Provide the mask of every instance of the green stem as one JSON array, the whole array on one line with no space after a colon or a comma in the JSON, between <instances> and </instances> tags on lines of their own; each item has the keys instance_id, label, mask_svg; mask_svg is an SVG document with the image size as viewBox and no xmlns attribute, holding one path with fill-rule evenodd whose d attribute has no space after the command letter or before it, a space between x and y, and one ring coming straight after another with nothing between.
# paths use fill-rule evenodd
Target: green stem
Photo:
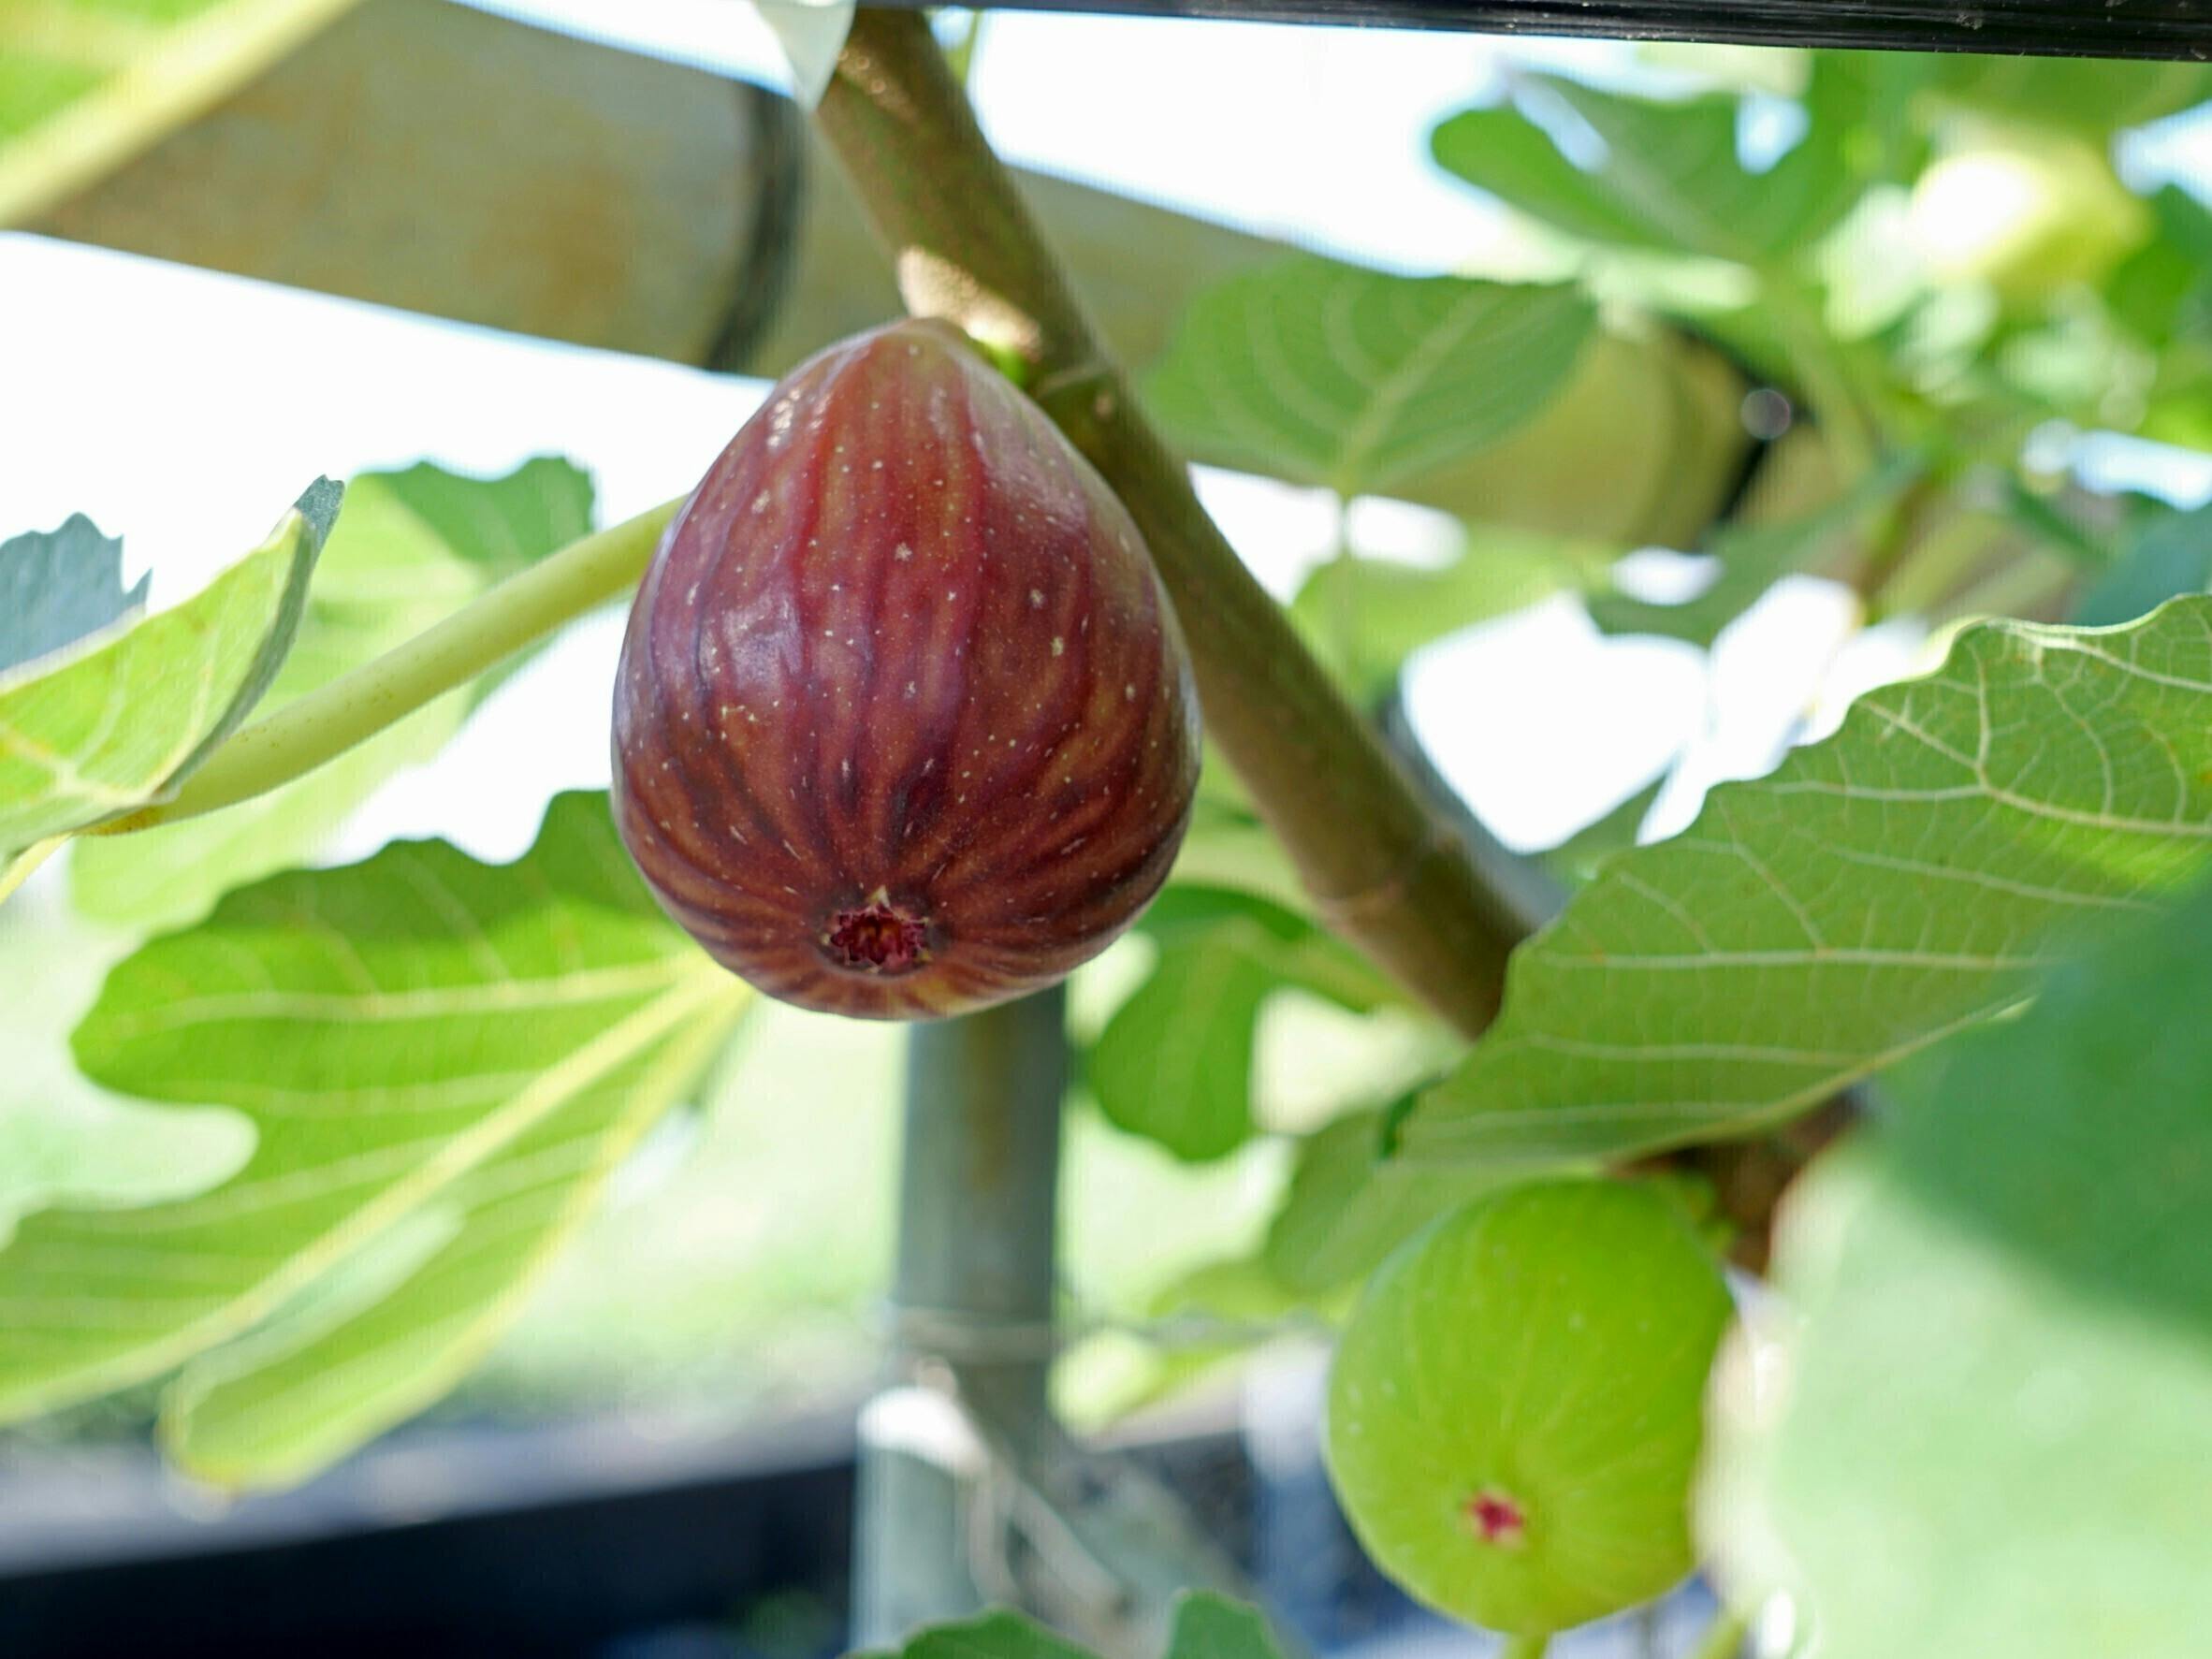
<instances>
[{"instance_id":1,"label":"green stem","mask_svg":"<svg viewBox=\"0 0 2212 1659\"><path fill-rule=\"evenodd\" d=\"M664 528L683 503L679 499L576 542L497 585L424 633L240 731L169 800L86 832L108 835L140 830L201 815L271 791L322 765L445 692L461 686L585 612L622 594L640 579Z\"/></svg>"},{"instance_id":2,"label":"green stem","mask_svg":"<svg viewBox=\"0 0 2212 1659\"><path fill-rule=\"evenodd\" d=\"M1510 904L1483 882L1457 833L1442 823L1303 644L1198 502L1186 468L1154 431L1084 314L1009 174L990 151L924 19L910 11L862 8L816 117L891 253L909 311L945 319L1028 360L1030 394L1130 509L1186 630L1207 725L1281 840L1323 919L1360 945L1404 987L1469 1036L1479 1032L1497 1011L1506 954L1524 931Z\"/></svg>"},{"instance_id":3,"label":"green stem","mask_svg":"<svg viewBox=\"0 0 2212 1659\"><path fill-rule=\"evenodd\" d=\"M1507 1637L1504 1646L1499 1650L1498 1659L1542 1659L1550 1645L1550 1637L1546 1635L1517 1635Z\"/></svg>"},{"instance_id":4,"label":"green stem","mask_svg":"<svg viewBox=\"0 0 2212 1659\"><path fill-rule=\"evenodd\" d=\"M1744 1643L1750 1634L1750 1616L1724 1607L1710 1623L1693 1655L1693 1659L1739 1659Z\"/></svg>"}]
</instances>

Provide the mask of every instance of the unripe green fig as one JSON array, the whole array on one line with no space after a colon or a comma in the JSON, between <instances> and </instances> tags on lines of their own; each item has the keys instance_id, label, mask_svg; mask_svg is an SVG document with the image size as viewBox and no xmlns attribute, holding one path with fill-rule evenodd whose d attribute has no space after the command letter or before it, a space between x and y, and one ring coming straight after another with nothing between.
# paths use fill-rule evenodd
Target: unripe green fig
<instances>
[{"instance_id":1,"label":"unripe green fig","mask_svg":"<svg viewBox=\"0 0 2212 1659\"><path fill-rule=\"evenodd\" d=\"M2146 204L2121 183L2102 149L2070 134L2027 124L1975 122L1966 127L1916 182L1910 199L1907 226L1932 272L1941 279L1984 281L2011 307L2034 308L2069 283L2097 284L2151 232L2151 215Z\"/></svg>"},{"instance_id":2,"label":"unripe green fig","mask_svg":"<svg viewBox=\"0 0 2212 1659\"><path fill-rule=\"evenodd\" d=\"M1346 1328L1332 1370L1325 1447L1332 1480L1357 1535L1381 1569L1421 1601L1455 1617L1501 1631L1543 1636L1661 1594L1692 1568L1689 1503L1708 1375L1731 1304L1717 1261L1673 1200L1638 1185L1594 1179L1549 1181L1513 1187L1457 1213L1409 1242L1377 1272Z\"/></svg>"},{"instance_id":3,"label":"unripe green fig","mask_svg":"<svg viewBox=\"0 0 2212 1659\"><path fill-rule=\"evenodd\" d=\"M972 1011L1057 981L1128 926L1164 880L1190 814L1201 750L1197 701L1176 621L1127 509L1042 414L946 324L908 321L857 336L820 353L782 381L719 458L668 531L634 601L614 700L614 808L623 840L660 901L719 961L769 995L816 1010L866 1017L927 1018Z\"/></svg>"}]
</instances>

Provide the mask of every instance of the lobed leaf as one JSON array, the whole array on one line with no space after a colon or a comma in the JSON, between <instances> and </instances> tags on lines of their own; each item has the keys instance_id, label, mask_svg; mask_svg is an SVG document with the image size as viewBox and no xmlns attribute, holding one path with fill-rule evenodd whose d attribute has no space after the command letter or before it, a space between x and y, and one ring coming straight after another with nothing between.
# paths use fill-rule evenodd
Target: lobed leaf
<instances>
[{"instance_id":1,"label":"lobed leaf","mask_svg":"<svg viewBox=\"0 0 2212 1659\"><path fill-rule=\"evenodd\" d=\"M238 1114L220 1109L191 1111L123 1099L93 1085L78 1071L68 1050L68 1032L95 999L108 969L138 941L88 927L69 915L58 894L48 892L7 906L0 915L0 1043L8 1062L0 1082L0 1244L11 1234L21 1215L58 1205L98 1208L143 1204L191 1194L230 1175L251 1156L254 1131Z\"/></svg>"},{"instance_id":2,"label":"lobed leaf","mask_svg":"<svg viewBox=\"0 0 2212 1659\"><path fill-rule=\"evenodd\" d=\"M22 534L0 544L0 673L51 653L101 630L133 619L143 608L150 576L126 590L121 579L121 540L104 536L89 518L75 514L53 532Z\"/></svg>"},{"instance_id":3,"label":"lobed leaf","mask_svg":"<svg viewBox=\"0 0 2212 1659\"><path fill-rule=\"evenodd\" d=\"M162 799L234 731L268 690L292 643L304 605L309 577L339 505L340 487L324 479L312 488L264 543L186 603L124 629L81 639L74 647L0 675L0 853L9 854Z\"/></svg>"},{"instance_id":4,"label":"lobed leaf","mask_svg":"<svg viewBox=\"0 0 2212 1659\"><path fill-rule=\"evenodd\" d=\"M1334 489L1345 497L1380 490L1489 447L1536 415L1563 385L1594 329L1594 307L1571 285L1511 285L1448 277L1416 278L1358 269L1317 256L1299 255L1230 280L1198 296L1145 386L1146 404L1176 442L1202 458Z\"/></svg>"},{"instance_id":5,"label":"lobed leaf","mask_svg":"<svg viewBox=\"0 0 2212 1659\"><path fill-rule=\"evenodd\" d=\"M1752 171L1739 159L1739 98L1716 93L1672 103L1608 92L1558 77L1528 76L1516 83L1579 133L1594 153L1579 167L1523 109L1507 106L1465 110L1440 124L1431 139L1438 165L1522 211L1579 240L1674 255L1700 255L1765 267L1794 254L1840 222L1864 184L1848 135L1874 108L1875 86L1852 63L1817 61L1806 99L1817 130L1765 171Z\"/></svg>"},{"instance_id":6,"label":"lobed leaf","mask_svg":"<svg viewBox=\"0 0 2212 1659\"><path fill-rule=\"evenodd\" d=\"M2212 1514L2202 1502L2202 1472L2212 1465L2212 1259L2202 1221L2212 1206L2212 1027L2201 1015L2212 989L2212 889L2200 888L2186 904L2056 974L2025 1018L1958 1038L1905 1070L1882 1127L1815 1166L1785 1212L1776 1272L1794 1310L1761 1365L1772 1393L1754 1409L1725 1412L1706 1506L1708 1527L1739 1592L1787 1587L1828 1659L1874 1659L1906 1652L2042 1659L2092 1652L2177 1658L2199 1652L2212 1608Z\"/></svg>"},{"instance_id":7,"label":"lobed leaf","mask_svg":"<svg viewBox=\"0 0 2212 1659\"><path fill-rule=\"evenodd\" d=\"M235 1107L259 1133L251 1159L223 1185L180 1201L130 1211L38 1214L24 1221L0 1265L0 1416L22 1417L156 1375L259 1328L248 1341L196 1363L169 1400L167 1425L179 1460L207 1477L238 1485L294 1479L435 1397L469 1365L519 1306L522 1291L589 1205L616 1159L685 1090L725 1038L748 996L659 914L616 840L602 793L559 796L532 850L514 865L487 866L439 842L398 843L353 867L275 877L227 895L197 928L152 941L118 966L74 1039L79 1064L96 1084L150 1099Z\"/></svg>"},{"instance_id":8,"label":"lobed leaf","mask_svg":"<svg viewBox=\"0 0 2212 1659\"><path fill-rule=\"evenodd\" d=\"M588 475L565 461L540 458L500 478L463 477L425 463L400 472L368 473L353 481L314 575L296 643L269 691L264 711L271 711L391 649L473 599L495 582L590 531L591 488ZM123 837L86 839L72 850L71 899L87 916L149 927L174 927L196 919L228 888L302 862L327 844L349 813L398 770L430 757L455 733L492 679L439 699L294 783L208 815Z\"/></svg>"},{"instance_id":9,"label":"lobed leaf","mask_svg":"<svg viewBox=\"0 0 2212 1659\"><path fill-rule=\"evenodd\" d=\"M2021 1003L2043 968L2087 931L2148 910L2202 868L2212 847L2212 599L2178 599L2134 626L2100 632L1992 621L1963 630L1939 673L1870 693L1831 738L1796 751L1768 779L1719 787L1685 834L1619 855L1512 959L1502 1017L1458 1070L1421 1099L1400 1131L1404 1156L1521 1164L1607 1157L1751 1130L1817 1105L1842 1086Z\"/></svg>"}]
</instances>

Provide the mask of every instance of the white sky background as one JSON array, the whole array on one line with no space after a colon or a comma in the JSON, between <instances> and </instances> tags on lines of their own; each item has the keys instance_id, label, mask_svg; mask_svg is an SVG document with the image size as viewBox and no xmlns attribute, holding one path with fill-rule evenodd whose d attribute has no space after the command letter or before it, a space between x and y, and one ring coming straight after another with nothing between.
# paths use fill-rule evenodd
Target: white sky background
<instances>
[{"instance_id":1,"label":"white sky background","mask_svg":"<svg viewBox=\"0 0 2212 1659\"><path fill-rule=\"evenodd\" d=\"M564 454L594 473L608 522L687 489L761 397L761 384L485 332L22 236L0 238L0 537L84 512L125 541L128 566L154 570L157 603L172 602L254 544L311 478L429 458L464 472L501 473L534 453ZM1496 93L1501 64L1535 60L1620 69L1624 47L1463 36L1000 13L987 24L973 86L985 126L1009 159L1077 176L1356 257L1413 270L1445 269L1504 240L1498 214L1428 161L1426 133L1440 116ZM1725 640L1714 662L1664 641L1601 641L1572 602L1558 602L1423 654L1413 678L1417 715L1444 768L1506 840L1528 847L1555 841L1648 779L1678 749L1694 743L1694 763L1661 811L1663 827L1679 828L1706 779L1765 771L1813 686L1808 671L1842 634L1845 606L1819 583L1794 583ZM437 764L397 779L364 810L341 851L357 855L393 835L445 834L484 855L509 857L528 842L547 789L604 782L606 705L619 618L589 624L502 690ZM1329 546L1332 514L1319 496L1215 474L1203 489L1237 546L1280 593ZM729 0L629 0L618 13L624 39L761 80L780 78L772 44L749 8ZM1365 504L1362 546L1433 556L1450 537L1418 511ZM1840 677L1855 690L1911 665L1913 639L1889 633L1853 645ZM490 8L605 28L605 0L480 0ZM2146 165L2193 163L2212 178L2212 124L2203 124Z\"/></svg>"}]
</instances>

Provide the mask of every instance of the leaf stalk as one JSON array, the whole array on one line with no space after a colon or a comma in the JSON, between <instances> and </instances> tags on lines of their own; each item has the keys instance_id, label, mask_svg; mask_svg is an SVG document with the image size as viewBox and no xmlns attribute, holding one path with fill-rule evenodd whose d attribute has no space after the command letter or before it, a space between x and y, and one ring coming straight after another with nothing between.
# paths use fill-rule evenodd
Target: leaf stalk
<instances>
[{"instance_id":1,"label":"leaf stalk","mask_svg":"<svg viewBox=\"0 0 2212 1659\"><path fill-rule=\"evenodd\" d=\"M425 632L240 731L185 782L173 798L95 827L88 834L129 833L196 817L272 791L319 767L439 696L468 682L586 612L626 592L641 578L661 536L684 502L678 499L577 541L498 584Z\"/></svg>"}]
</instances>

